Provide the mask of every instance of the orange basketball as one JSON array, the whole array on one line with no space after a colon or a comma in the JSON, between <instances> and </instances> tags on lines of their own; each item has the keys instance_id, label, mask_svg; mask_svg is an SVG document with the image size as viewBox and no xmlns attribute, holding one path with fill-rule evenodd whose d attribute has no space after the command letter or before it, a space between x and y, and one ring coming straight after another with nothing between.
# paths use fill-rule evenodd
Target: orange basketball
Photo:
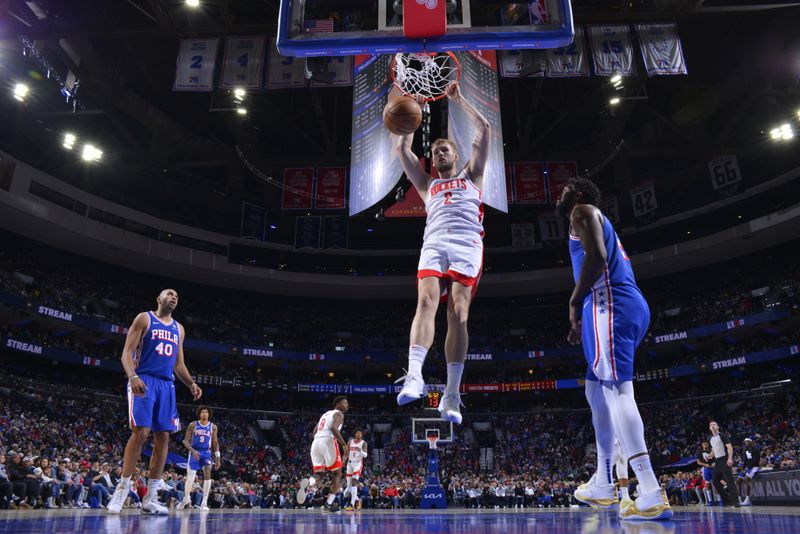
<instances>
[{"instance_id":1,"label":"orange basketball","mask_svg":"<svg viewBox=\"0 0 800 534\"><path fill-rule=\"evenodd\" d=\"M409 97L402 97L398 98L390 98L384 109L384 125L389 131L398 135L405 135L413 133L420 126L422 119L422 111L420 105L413 99Z\"/></svg>"}]
</instances>

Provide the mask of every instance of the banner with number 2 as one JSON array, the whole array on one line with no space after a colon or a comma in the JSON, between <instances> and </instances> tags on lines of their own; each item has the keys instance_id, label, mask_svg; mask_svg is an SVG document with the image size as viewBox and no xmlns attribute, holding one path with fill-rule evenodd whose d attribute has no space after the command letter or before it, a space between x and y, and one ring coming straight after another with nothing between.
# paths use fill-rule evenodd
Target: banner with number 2
<instances>
[{"instance_id":1,"label":"banner with number 2","mask_svg":"<svg viewBox=\"0 0 800 534\"><path fill-rule=\"evenodd\" d=\"M176 74L173 91L189 91L208 92L213 90L213 80L219 39L214 37L209 39L181 39L176 68Z\"/></svg>"}]
</instances>

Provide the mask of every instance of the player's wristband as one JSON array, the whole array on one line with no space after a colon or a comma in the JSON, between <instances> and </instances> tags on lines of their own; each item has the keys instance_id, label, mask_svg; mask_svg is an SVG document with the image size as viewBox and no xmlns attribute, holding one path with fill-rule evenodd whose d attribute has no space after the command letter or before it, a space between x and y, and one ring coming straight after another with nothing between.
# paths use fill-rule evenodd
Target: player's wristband
<instances>
[{"instance_id":1,"label":"player's wristband","mask_svg":"<svg viewBox=\"0 0 800 534\"><path fill-rule=\"evenodd\" d=\"M128 378L128 382L129 382L136 378L139 378L138 375L134 375Z\"/></svg>"},{"instance_id":2,"label":"player's wristband","mask_svg":"<svg viewBox=\"0 0 800 534\"><path fill-rule=\"evenodd\" d=\"M218 460L219 459L221 455L220 456L220 451L215 451L215 456Z\"/></svg>"}]
</instances>

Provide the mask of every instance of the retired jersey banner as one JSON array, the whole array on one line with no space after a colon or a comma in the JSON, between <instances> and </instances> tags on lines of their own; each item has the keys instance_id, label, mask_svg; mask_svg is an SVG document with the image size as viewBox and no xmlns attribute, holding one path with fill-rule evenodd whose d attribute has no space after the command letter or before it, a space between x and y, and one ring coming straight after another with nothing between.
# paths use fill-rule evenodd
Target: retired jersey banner
<instances>
[{"instance_id":1,"label":"retired jersey banner","mask_svg":"<svg viewBox=\"0 0 800 534\"><path fill-rule=\"evenodd\" d=\"M316 184L315 207L319 209L345 209L345 192L347 169L344 167L319 167L316 173Z\"/></svg>"},{"instance_id":2,"label":"retired jersey banner","mask_svg":"<svg viewBox=\"0 0 800 534\"><path fill-rule=\"evenodd\" d=\"M600 209L604 215L608 218L613 225L618 225L621 221L619 214L619 210L617 198L616 196L602 196L600 203Z\"/></svg>"},{"instance_id":3,"label":"retired jersey banner","mask_svg":"<svg viewBox=\"0 0 800 534\"><path fill-rule=\"evenodd\" d=\"M219 87L226 88L241 87L247 89L261 89L263 73L266 37L228 37L226 40L222 75Z\"/></svg>"},{"instance_id":4,"label":"retired jersey banner","mask_svg":"<svg viewBox=\"0 0 800 534\"><path fill-rule=\"evenodd\" d=\"M502 130L497 69L497 52L492 50L456 52L461 65L462 76L460 82L460 87L463 97L482 114L490 125L489 150L483 177L482 196L483 202L504 213L508 212ZM475 127L463 105L451 100L448 106L448 121L449 137L457 144L461 165L465 165L472 158L473 141L475 137Z\"/></svg>"},{"instance_id":5,"label":"retired jersey banner","mask_svg":"<svg viewBox=\"0 0 800 534\"><path fill-rule=\"evenodd\" d=\"M312 207L314 167L307 168L286 168L284 171L284 187L282 201L282 209L312 209Z\"/></svg>"},{"instance_id":6,"label":"retired jersey banner","mask_svg":"<svg viewBox=\"0 0 800 534\"><path fill-rule=\"evenodd\" d=\"M625 76L633 76L636 72L628 24L617 24L615 25L589 25L589 33L593 54L595 74L601 76L611 76L618 74Z\"/></svg>"},{"instance_id":7,"label":"retired jersey banner","mask_svg":"<svg viewBox=\"0 0 800 534\"><path fill-rule=\"evenodd\" d=\"M633 214L638 217L654 212L657 208L657 203L654 185L653 181L648 181L638 187L631 190L631 195L633 210Z\"/></svg>"},{"instance_id":8,"label":"retired jersey banner","mask_svg":"<svg viewBox=\"0 0 800 534\"><path fill-rule=\"evenodd\" d=\"M648 76L665 75L683 75L688 74L680 40L678 36L676 24L671 23L665 24L636 24L635 26L639 39L641 51Z\"/></svg>"},{"instance_id":9,"label":"retired jersey banner","mask_svg":"<svg viewBox=\"0 0 800 534\"><path fill-rule=\"evenodd\" d=\"M312 59L325 64L321 72L314 71L315 73L311 81L311 87L333 87L350 86L353 82L353 67L352 56L336 56L338 57L326 56Z\"/></svg>"},{"instance_id":10,"label":"retired jersey banner","mask_svg":"<svg viewBox=\"0 0 800 534\"><path fill-rule=\"evenodd\" d=\"M295 243L295 248L299 249L304 248L320 248L321 236L322 217L318 216L301 216L296 218Z\"/></svg>"},{"instance_id":11,"label":"retired jersey banner","mask_svg":"<svg viewBox=\"0 0 800 534\"><path fill-rule=\"evenodd\" d=\"M209 39L181 39L176 66L176 74L173 87L173 91L190 91L205 92L212 91L216 57L219 40L217 37Z\"/></svg>"},{"instance_id":12,"label":"retired jersey banner","mask_svg":"<svg viewBox=\"0 0 800 534\"><path fill-rule=\"evenodd\" d=\"M540 232L542 241L562 240L566 238L565 219L554 214L538 215Z\"/></svg>"},{"instance_id":13,"label":"retired jersey banner","mask_svg":"<svg viewBox=\"0 0 800 534\"><path fill-rule=\"evenodd\" d=\"M585 44L584 29L580 26L576 26L573 43L567 46L548 50L546 52L546 73L547 77L581 77L590 75L586 48Z\"/></svg>"},{"instance_id":14,"label":"retired jersey banner","mask_svg":"<svg viewBox=\"0 0 800 534\"><path fill-rule=\"evenodd\" d=\"M548 189L549 193L549 204L555 204L560 196L564 187L570 179L577 178L578 174L577 166L577 162L571 161L558 161L554 162L547 162Z\"/></svg>"},{"instance_id":15,"label":"retired jersey banner","mask_svg":"<svg viewBox=\"0 0 800 534\"><path fill-rule=\"evenodd\" d=\"M545 171L544 164L540 162L525 162L523 163L514 163L514 179L515 199L517 204L544 204L547 200L546 194Z\"/></svg>"},{"instance_id":16,"label":"retired jersey banner","mask_svg":"<svg viewBox=\"0 0 800 534\"><path fill-rule=\"evenodd\" d=\"M305 87L306 83L304 64L305 59L285 56L281 56L277 49L275 37L272 37L269 52L269 63L267 81L267 89L275 89Z\"/></svg>"},{"instance_id":17,"label":"retired jersey banner","mask_svg":"<svg viewBox=\"0 0 800 534\"><path fill-rule=\"evenodd\" d=\"M499 65L500 75L504 77L544 77L545 73L547 60L545 51L539 50L510 50L506 51L499 51Z\"/></svg>"}]
</instances>

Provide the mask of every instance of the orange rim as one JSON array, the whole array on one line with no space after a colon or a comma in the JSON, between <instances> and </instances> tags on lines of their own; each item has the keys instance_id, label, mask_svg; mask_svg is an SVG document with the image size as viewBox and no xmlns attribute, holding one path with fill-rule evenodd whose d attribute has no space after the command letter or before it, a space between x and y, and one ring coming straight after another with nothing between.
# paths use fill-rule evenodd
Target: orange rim
<instances>
[{"instance_id":1,"label":"orange rim","mask_svg":"<svg viewBox=\"0 0 800 534\"><path fill-rule=\"evenodd\" d=\"M400 85L396 79L396 72L395 68L396 64L396 54L393 54L390 66L390 74L393 84L402 92L404 96L415 98L416 95L406 92ZM456 68L456 82L460 81L461 71L460 63L454 53L450 52L445 52L451 59L454 63ZM424 97L424 102L433 102L445 98L446 93L443 93L435 97ZM435 56L440 53L435 52L423 52L424 55Z\"/></svg>"}]
</instances>

